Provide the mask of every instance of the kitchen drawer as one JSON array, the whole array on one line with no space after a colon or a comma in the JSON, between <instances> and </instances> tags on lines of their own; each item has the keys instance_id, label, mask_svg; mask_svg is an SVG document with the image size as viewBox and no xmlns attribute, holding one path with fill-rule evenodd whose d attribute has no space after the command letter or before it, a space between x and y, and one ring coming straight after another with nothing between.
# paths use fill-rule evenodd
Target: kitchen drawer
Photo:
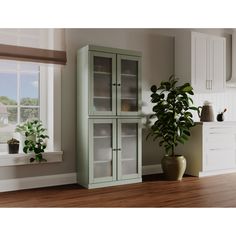
<instances>
[{"instance_id":1,"label":"kitchen drawer","mask_svg":"<svg viewBox=\"0 0 236 236\"><path fill-rule=\"evenodd\" d=\"M210 149L206 150L205 157L203 165L203 171L208 171L219 170L235 168L236 166L236 149L221 149L218 148L214 149Z\"/></svg>"},{"instance_id":2,"label":"kitchen drawer","mask_svg":"<svg viewBox=\"0 0 236 236\"><path fill-rule=\"evenodd\" d=\"M204 132L206 135L221 134L236 134L236 128L235 126L231 126L221 125L223 126L218 126L204 127Z\"/></svg>"},{"instance_id":3,"label":"kitchen drawer","mask_svg":"<svg viewBox=\"0 0 236 236\"><path fill-rule=\"evenodd\" d=\"M206 149L227 149L227 148L231 149L235 149L236 145L236 134L232 133L209 133L205 138L205 144Z\"/></svg>"}]
</instances>

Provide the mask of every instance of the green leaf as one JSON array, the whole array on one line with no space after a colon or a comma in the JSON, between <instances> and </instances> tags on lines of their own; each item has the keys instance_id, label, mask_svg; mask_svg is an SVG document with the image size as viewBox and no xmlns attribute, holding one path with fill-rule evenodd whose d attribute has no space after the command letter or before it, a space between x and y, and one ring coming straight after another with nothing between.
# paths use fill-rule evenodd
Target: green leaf
<instances>
[{"instance_id":1,"label":"green leaf","mask_svg":"<svg viewBox=\"0 0 236 236\"><path fill-rule=\"evenodd\" d=\"M23 148L23 152L26 153L28 152L28 147L26 146L24 147Z\"/></svg>"},{"instance_id":2,"label":"green leaf","mask_svg":"<svg viewBox=\"0 0 236 236\"><path fill-rule=\"evenodd\" d=\"M190 93L192 91L192 87L189 85L185 86L182 88L183 93L184 92Z\"/></svg>"}]
</instances>

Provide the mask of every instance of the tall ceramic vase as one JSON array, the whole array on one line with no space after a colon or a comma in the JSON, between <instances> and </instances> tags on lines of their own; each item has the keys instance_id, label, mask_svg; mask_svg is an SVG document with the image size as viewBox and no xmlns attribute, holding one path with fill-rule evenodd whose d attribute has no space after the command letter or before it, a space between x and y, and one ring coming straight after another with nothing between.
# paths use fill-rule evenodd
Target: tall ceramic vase
<instances>
[{"instance_id":1,"label":"tall ceramic vase","mask_svg":"<svg viewBox=\"0 0 236 236\"><path fill-rule=\"evenodd\" d=\"M166 156L162 159L161 163L163 171L165 175L166 179L171 180L178 180L178 181L182 180L182 178L186 169L186 160L184 156L180 155L175 155L177 156Z\"/></svg>"}]
</instances>

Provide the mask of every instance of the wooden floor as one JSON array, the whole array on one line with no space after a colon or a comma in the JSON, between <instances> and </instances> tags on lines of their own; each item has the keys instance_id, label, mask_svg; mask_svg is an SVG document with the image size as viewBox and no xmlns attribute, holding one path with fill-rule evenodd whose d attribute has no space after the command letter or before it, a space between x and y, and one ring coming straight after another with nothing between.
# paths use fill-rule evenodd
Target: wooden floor
<instances>
[{"instance_id":1,"label":"wooden floor","mask_svg":"<svg viewBox=\"0 0 236 236\"><path fill-rule=\"evenodd\" d=\"M229 174L210 177L199 178L186 176L181 182L175 181L165 181L161 175L156 175L144 176L142 183L119 186L96 189L89 190L75 184L62 186L44 188L0 193L0 207L236 207L236 174Z\"/></svg>"}]
</instances>

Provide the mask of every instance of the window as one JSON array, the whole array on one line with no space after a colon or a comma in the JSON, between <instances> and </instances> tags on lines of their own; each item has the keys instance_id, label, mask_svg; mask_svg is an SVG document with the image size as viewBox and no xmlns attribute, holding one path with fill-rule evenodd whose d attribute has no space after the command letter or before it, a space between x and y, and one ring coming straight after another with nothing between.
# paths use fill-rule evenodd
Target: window
<instances>
[{"instance_id":1,"label":"window","mask_svg":"<svg viewBox=\"0 0 236 236\"><path fill-rule=\"evenodd\" d=\"M49 137L47 148L48 155L62 155L61 148L61 64L66 64L66 52L62 50L65 42L63 29L0 29L0 120L0 159L7 158L7 140L14 136L14 132L16 125L30 119L37 118L43 121L44 125L47 129ZM13 161L8 165L16 165Z\"/></svg>"},{"instance_id":2,"label":"window","mask_svg":"<svg viewBox=\"0 0 236 236\"><path fill-rule=\"evenodd\" d=\"M61 151L61 99L60 101L61 93L61 67L53 65L46 65L38 63L24 62L5 60L0 60L0 153L7 153L7 140L13 137L18 138L15 129L16 125L25 121L28 119L32 119L37 118L43 121L44 126L47 128L47 132L50 138L47 145L47 151Z\"/></svg>"},{"instance_id":3,"label":"window","mask_svg":"<svg viewBox=\"0 0 236 236\"><path fill-rule=\"evenodd\" d=\"M26 63L22 63L14 61L8 61L0 60L0 143L4 143L13 136L16 125L25 121L28 119L32 119L36 118L41 119L40 114L40 108L42 104L40 101L40 84L43 79L40 75L40 68L39 64Z\"/></svg>"}]
</instances>

